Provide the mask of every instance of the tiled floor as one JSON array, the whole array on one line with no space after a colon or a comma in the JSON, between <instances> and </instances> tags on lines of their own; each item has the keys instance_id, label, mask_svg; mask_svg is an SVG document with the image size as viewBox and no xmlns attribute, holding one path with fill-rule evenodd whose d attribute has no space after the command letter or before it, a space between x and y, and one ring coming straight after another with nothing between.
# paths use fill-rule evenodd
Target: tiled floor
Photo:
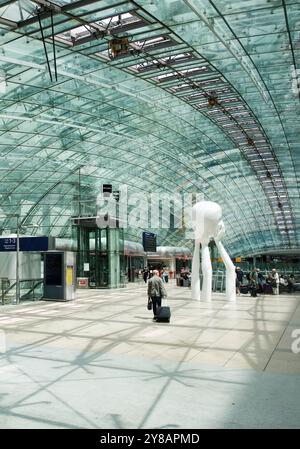
<instances>
[{"instance_id":1,"label":"tiled floor","mask_svg":"<svg viewBox=\"0 0 300 449\"><path fill-rule=\"evenodd\" d=\"M300 317L299 296L238 297L236 303L228 303L222 294L215 294L212 302L199 302L190 300L190 289L168 285L168 302L172 310L171 323L155 323L146 307L145 285L135 285L119 290L80 290L75 303L40 302L0 307L0 428L160 428L300 427L300 353L292 352L292 344L300 350L296 337L300 334Z\"/></svg>"}]
</instances>

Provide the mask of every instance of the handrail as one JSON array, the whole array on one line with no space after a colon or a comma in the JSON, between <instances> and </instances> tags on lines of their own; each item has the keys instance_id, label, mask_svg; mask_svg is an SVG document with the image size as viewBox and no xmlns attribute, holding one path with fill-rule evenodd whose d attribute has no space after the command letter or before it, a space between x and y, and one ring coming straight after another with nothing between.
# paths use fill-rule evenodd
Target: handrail
<instances>
[{"instance_id":1,"label":"handrail","mask_svg":"<svg viewBox=\"0 0 300 449\"><path fill-rule=\"evenodd\" d=\"M35 279L24 279L20 280L20 286L25 283L30 282L34 284L28 287L28 292L21 296L23 298L27 296L35 290L39 285L43 283L43 279L41 278L37 278ZM17 286L17 282L16 281L3 291L3 288L1 293L2 299L2 305L6 304L5 303L5 296ZM0 281L9 281L7 278L0 278ZM1 283L3 287L3 282Z\"/></svg>"},{"instance_id":2,"label":"handrail","mask_svg":"<svg viewBox=\"0 0 300 449\"><path fill-rule=\"evenodd\" d=\"M4 297L11 289L13 289L16 285L17 284L15 281L13 284L9 286L6 290L2 292L2 301Z\"/></svg>"},{"instance_id":3,"label":"handrail","mask_svg":"<svg viewBox=\"0 0 300 449\"><path fill-rule=\"evenodd\" d=\"M39 279L33 286L28 292L21 296L21 299L24 298L32 293L34 293L34 291L39 285L43 283L43 279ZM32 281L34 281L33 279Z\"/></svg>"},{"instance_id":4,"label":"handrail","mask_svg":"<svg viewBox=\"0 0 300 449\"><path fill-rule=\"evenodd\" d=\"M24 282L41 281L42 283L43 279L39 278L35 279L24 279L20 280L20 284ZM7 288L8 289L3 292L4 296L5 295L16 286L17 283L15 282Z\"/></svg>"}]
</instances>

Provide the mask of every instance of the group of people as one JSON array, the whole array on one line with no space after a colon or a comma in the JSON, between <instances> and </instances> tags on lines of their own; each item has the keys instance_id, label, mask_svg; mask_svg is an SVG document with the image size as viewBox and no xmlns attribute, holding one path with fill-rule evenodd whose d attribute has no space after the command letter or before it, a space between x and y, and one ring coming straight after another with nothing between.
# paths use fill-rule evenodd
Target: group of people
<instances>
[{"instance_id":1,"label":"group of people","mask_svg":"<svg viewBox=\"0 0 300 449\"><path fill-rule=\"evenodd\" d=\"M257 293L271 293L275 295L279 295L280 291L280 285L286 287L288 292L290 293L294 291L295 278L293 274L291 274L288 276L280 276L276 269L274 267L266 276L261 272L259 268L254 267L250 272L244 274L240 267L236 267L236 293L238 294L243 293L243 287L249 290L252 296L257 296ZM247 285L244 285L244 278L248 279L247 280Z\"/></svg>"},{"instance_id":2,"label":"group of people","mask_svg":"<svg viewBox=\"0 0 300 449\"><path fill-rule=\"evenodd\" d=\"M161 270L155 270L147 268L144 268L143 273L143 277L145 284L154 274L154 272L157 272L157 275L161 278L164 283L168 283L169 279L169 274L170 276L168 269L165 268Z\"/></svg>"}]
</instances>

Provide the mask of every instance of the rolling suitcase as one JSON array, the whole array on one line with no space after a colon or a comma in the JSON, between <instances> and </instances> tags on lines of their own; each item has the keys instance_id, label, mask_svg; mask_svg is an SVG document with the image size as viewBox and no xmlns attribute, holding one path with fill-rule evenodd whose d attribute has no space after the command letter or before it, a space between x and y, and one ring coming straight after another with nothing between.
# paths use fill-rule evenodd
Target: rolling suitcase
<instances>
[{"instance_id":1,"label":"rolling suitcase","mask_svg":"<svg viewBox=\"0 0 300 449\"><path fill-rule=\"evenodd\" d=\"M249 293L249 289L247 285L241 285L240 288L240 293L243 294L247 294Z\"/></svg>"},{"instance_id":2,"label":"rolling suitcase","mask_svg":"<svg viewBox=\"0 0 300 449\"><path fill-rule=\"evenodd\" d=\"M264 287L264 293L267 294L273 294L273 289L271 284L265 284Z\"/></svg>"},{"instance_id":3,"label":"rolling suitcase","mask_svg":"<svg viewBox=\"0 0 300 449\"><path fill-rule=\"evenodd\" d=\"M171 313L170 309L171 308L167 306L163 306L158 309L157 319L156 317L156 322L170 322Z\"/></svg>"}]
</instances>

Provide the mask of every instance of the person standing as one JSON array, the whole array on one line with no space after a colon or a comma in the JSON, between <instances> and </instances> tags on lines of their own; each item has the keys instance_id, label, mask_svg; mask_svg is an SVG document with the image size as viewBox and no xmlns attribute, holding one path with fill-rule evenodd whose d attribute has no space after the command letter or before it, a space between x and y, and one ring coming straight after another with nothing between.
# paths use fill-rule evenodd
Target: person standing
<instances>
[{"instance_id":1,"label":"person standing","mask_svg":"<svg viewBox=\"0 0 300 449\"><path fill-rule=\"evenodd\" d=\"M167 294L163 284L162 280L159 276L159 274L158 270L153 270L153 275L148 281L148 297L150 297L152 301L153 306L153 310L154 320L156 319L158 310L161 306L162 297L167 297Z\"/></svg>"},{"instance_id":2,"label":"person standing","mask_svg":"<svg viewBox=\"0 0 300 449\"><path fill-rule=\"evenodd\" d=\"M256 297L257 295L258 280L258 276L257 269L254 267L251 273L250 278L251 292L251 296Z\"/></svg>"},{"instance_id":3,"label":"person standing","mask_svg":"<svg viewBox=\"0 0 300 449\"><path fill-rule=\"evenodd\" d=\"M271 273L272 285L273 290L273 294L278 295L279 295L279 275L275 268L273 268Z\"/></svg>"},{"instance_id":4,"label":"person standing","mask_svg":"<svg viewBox=\"0 0 300 449\"><path fill-rule=\"evenodd\" d=\"M243 282L243 275L244 277L243 271L239 268L241 267L237 267L236 270L236 292L239 296L240 294L240 288Z\"/></svg>"},{"instance_id":5,"label":"person standing","mask_svg":"<svg viewBox=\"0 0 300 449\"><path fill-rule=\"evenodd\" d=\"M259 293L263 294L264 292L264 284L265 280L263 274L260 270L261 269L257 268L258 282L259 289Z\"/></svg>"},{"instance_id":6,"label":"person standing","mask_svg":"<svg viewBox=\"0 0 300 449\"><path fill-rule=\"evenodd\" d=\"M164 269L162 275L163 282L168 283L169 275L168 271L166 270L168 269Z\"/></svg>"},{"instance_id":7,"label":"person standing","mask_svg":"<svg viewBox=\"0 0 300 449\"><path fill-rule=\"evenodd\" d=\"M290 293L294 292L295 288L294 286L295 282L295 278L293 274L290 274L289 278L288 276L288 292Z\"/></svg>"},{"instance_id":8,"label":"person standing","mask_svg":"<svg viewBox=\"0 0 300 449\"><path fill-rule=\"evenodd\" d=\"M149 274L149 272L147 268L146 267L143 271L143 278L145 283L147 283L148 278Z\"/></svg>"}]
</instances>

